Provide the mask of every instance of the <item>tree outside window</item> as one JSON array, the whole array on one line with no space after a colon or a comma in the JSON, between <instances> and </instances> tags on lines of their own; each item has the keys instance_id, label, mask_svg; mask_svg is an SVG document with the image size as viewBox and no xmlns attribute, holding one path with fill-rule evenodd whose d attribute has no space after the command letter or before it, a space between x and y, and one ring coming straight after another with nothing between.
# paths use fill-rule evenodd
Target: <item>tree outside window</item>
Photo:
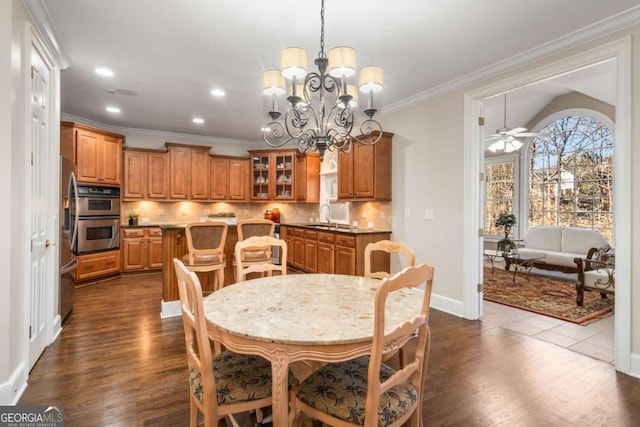
<instances>
[{"instance_id":1,"label":"tree outside window","mask_svg":"<svg viewBox=\"0 0 640 427\"><path fill-rule=\"evenodd\" d=\"M592 117L581 115L570 115L554 121L540 131L551 135L543 138L535 137L531 143L528 156L529 168L529 227L541 225L551 225L585 227L600 231L611 243L613 235L613 139L610 131L603 123Z\"/></svg>"}]
</instances>

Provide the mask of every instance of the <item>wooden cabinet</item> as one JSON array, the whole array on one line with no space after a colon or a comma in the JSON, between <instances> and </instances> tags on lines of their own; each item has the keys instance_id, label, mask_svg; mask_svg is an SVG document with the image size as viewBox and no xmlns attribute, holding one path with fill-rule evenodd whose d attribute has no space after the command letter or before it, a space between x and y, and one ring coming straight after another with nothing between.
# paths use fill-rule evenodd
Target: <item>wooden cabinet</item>
<instances>
[{"instance_id":1,"label":"wooden cabinet","mask_svg":"<svg viewBox=\"0 0 640 427\"><path fill-rule=\"evenodd\" d=\"M289 250L288 265L296 269L310 273L342 274L363 276L364 272L364 252L367 244L381 240L390 239L390 232L375 232L351 233L342 231L316 230L311 228L291 226L281 226L281 236L287 243ZM378 253L372 260L372 268L376 271L389 271L390 265L390 259L388 254Z\"/></svg>"},{"instance_id":2,"label":"wooden cabinet","mask_svg":"<svg viewBox=\"0 0 640 427\"><path fill-rule=\"evenodd\" d=\"M76 165L76 180L81 183L92 183L117 186L121 185L122 167L122 147L124 136L88 126L70 122L61 122L61 155L72 158Z\"/></svg>"},{"instance_id":3,"label":"wooden cabinet","mask_svg":"<svg viewBox=\"0 0 640 427\"><path fill-rule=\"evenodd\" d=\"M334 233L322 232L318 232L317 247L317 273L334 274L335 272L335 237Z\"/></svg>"},{"instance_id":4,"label":"wooden cabinet","mask_svg":"<svg viewBox=\"0 0 640 427\"><path fill-rule=\"evenodd\" d=\"M122 271L128 271L161 269L163 264L162 255L162 236L160 228L156 227L151 227L147 228L122 228L122 246L121 250L122 254Z\"/></svg>"},{"instance_id":5,"label":"wooden cabinet","mask_svg":"<svg viewBox=\"0 0 640 427\"><path fill-rule=\"evenodd\" d=\"M264 201L268 200L291 201L295 200L294 184L295 182L295 166L296 162L295 151L282 151L275 150L271 151L250 151L251 159L251 171L250 175L251 185L251 200L260 200Z\"/></svg>"},{"instance_id":6,"label":"wooden cabinet","mask_svg":"<svg viewBox=\"0 0 640 427\"><path fill-rule=\"evenodd\" d=\"M98 278L120 273L120 250L113 250L77 256L78 262L78 267L73 271L74 280L77 282Z\"/></svg>"},{"instance_id":7,"label":"wooden cabinet","mask_svg":"<svg viewBox=\"0 0 640 427\"><path fill-rule=\"evenodd\" d=\"M209 147L182 145L184 144L165 143L169 151L169 168L170 172L169 185L169 198L179 200L207 200L209 197Z\"/></svg>"},{"instance_id":8,"label":"wooden cabinet","mask_svg":"<svg viewBox=\"0 0 640 427\"><path fill-rule=\"evenodd\" d=\"M155 199L168 199L169 167L168 169L169 158L167 152L162 151L130 148L124 148L124 169L123 196L124 200Z\"/></svg>"},{"instance_id":9,"label":"wooden cabinet","mask_svg":"<svg viewBox=\"0 0 640 427\"><path fill-rule=\"evenodd\" d=\"M320 157L318 153L300 153L296 156L295 177L295 188L296 200L311 203L315 203L319 202L320 188Z\"/></svg>"},{"instance_id":10,"label":"wooden cabinet","mask_svg":"<svg viewBox=\"0 0 640 427\"><path fill-rule=\"evenodd\" d=\"M248 201L248 175L249 159L232 158L219 156L212 156L210 159L210 200L217 200L240 201Z\"/></svg>"},{"instance_id":11,"label":"wooden cabinet","mask_svg":"<svg viewBox=\"0 0 640 427\"><path fill-rule=\"evenodd\" d=\"M381 200L386 201L391 200L391 144L393 133L383 133L382 138L374 145L366 145L354 142L351 151L338 154L338 200ZM373 140L375 135L360 139Z\"/></svg>"}]
</instances>

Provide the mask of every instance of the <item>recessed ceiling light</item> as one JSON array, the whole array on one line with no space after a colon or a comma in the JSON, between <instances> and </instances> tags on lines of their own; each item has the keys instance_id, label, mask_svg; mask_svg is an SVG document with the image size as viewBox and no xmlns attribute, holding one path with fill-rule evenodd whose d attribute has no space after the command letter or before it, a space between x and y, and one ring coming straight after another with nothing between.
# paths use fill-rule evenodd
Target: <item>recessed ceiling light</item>
<instances>
[{"instance_id":1,"label":"recessed ceiling light","mask_svg":"<svg viewBox=\"0 0 640 427\"><path fill-rule=\"evenodd\" d=\"M111 113L119 113L122 111L119 108L115 107L107 107L106 110L107 111Z\"/></svg>"},{"instance_id":2,"label":"recessed ceiling light","mask_svg":"<svg viewBox=\"0 0 640 427\"><path fill-rule=\"evenodd\" d=\"M114 75L113 71L110 70L105 68L96 68L95 71L98 74L103 76L110 77Z\"/></svg>"},{"instance_id":3,"label":"recessed ceiling light","mask_svg":"<svg viewBox=\"0 0 640 427\"><path fill-rule=\"evenodd\" d=\"M223 97L225 96L225 92L223 90L219 89L213 89L210 94L216 97Z\"/></svg>"},{"instance_id":4,"label":"recessed ceiling light","mask_svg":"<svg viewBox=\"0 0 640 427\"><path fill-rule=\"evenodd\" d=\"M204 122L205 121L201 118L194 118L193 117L192 122L198 124L203 124Z\"/></svg>"}]
</instances>

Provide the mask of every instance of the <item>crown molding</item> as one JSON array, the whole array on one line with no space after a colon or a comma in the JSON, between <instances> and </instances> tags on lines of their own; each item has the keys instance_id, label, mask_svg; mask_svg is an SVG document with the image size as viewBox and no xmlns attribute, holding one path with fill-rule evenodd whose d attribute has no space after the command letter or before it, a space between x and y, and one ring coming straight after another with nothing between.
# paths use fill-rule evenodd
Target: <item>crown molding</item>
<instances>
[{"instance_id":1,"label":"crown molding","mask_svg":"<svg viewBox=\"0 0 640 427\"><path fill-rule=\"evenodd\" d=\"M30 14L35 25L41 34L44 42L57 65L62 70L66 69L72 65L71 60L57 40L57 36L54 25L50 17L43 0L23 0L24 5Z\"/></svg>"},{"instance_id":2,"label":"crown molding","mask_svg":"<svg viewBox=\"0 0 640 427\"><path fill-rule=\"evenodd\" d=\"M461 90L499 74L505 73L535 61L576 47L640 23L640 5L568 34L555 40L523 52L519 54L438 86L429 89L385 107L382 116L399 111L436 98L450 92Z\"/></svg>"},{"instance_id":3,"label":"crown molding","mask_svg":"<svg viewBox=\"0 0 640 427\"><path fill-rule=\"evenodd\" d=\"M153 136L166 141L178 140L182 142L186 142L195 143L199 145L232 145L241 146L247 149L251 149L255 148L255 144L261 141L251 141L189 134L174 132L170 132L146 129L115 126L110 125L66 113L61 113L61 120L80 123L120 134L137 134Z\"/></svg>"}]
</instances>

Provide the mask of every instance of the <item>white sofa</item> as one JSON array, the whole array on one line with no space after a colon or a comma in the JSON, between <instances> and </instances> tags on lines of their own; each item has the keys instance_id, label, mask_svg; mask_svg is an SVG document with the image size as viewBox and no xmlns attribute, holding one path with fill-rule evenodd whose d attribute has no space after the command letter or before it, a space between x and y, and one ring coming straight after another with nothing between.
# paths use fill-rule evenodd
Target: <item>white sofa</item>
<instances>
[{"instance_id":1,"label":"white sofa","mask_svg":"<svg viewBox=\"0 0 640 427\"><path fill-rule=\"evenodd\" d=\"M590 258L590 250L609 247L609 243L603 235L597 231L583 228L552 226L540 226L530 229L523 238L524 246L518 249L519 254L541 255L545 257L535 262L533 267L549 270L558 270L571 273L578 271L574 258Z\"/></svg>"}]
</instances>

